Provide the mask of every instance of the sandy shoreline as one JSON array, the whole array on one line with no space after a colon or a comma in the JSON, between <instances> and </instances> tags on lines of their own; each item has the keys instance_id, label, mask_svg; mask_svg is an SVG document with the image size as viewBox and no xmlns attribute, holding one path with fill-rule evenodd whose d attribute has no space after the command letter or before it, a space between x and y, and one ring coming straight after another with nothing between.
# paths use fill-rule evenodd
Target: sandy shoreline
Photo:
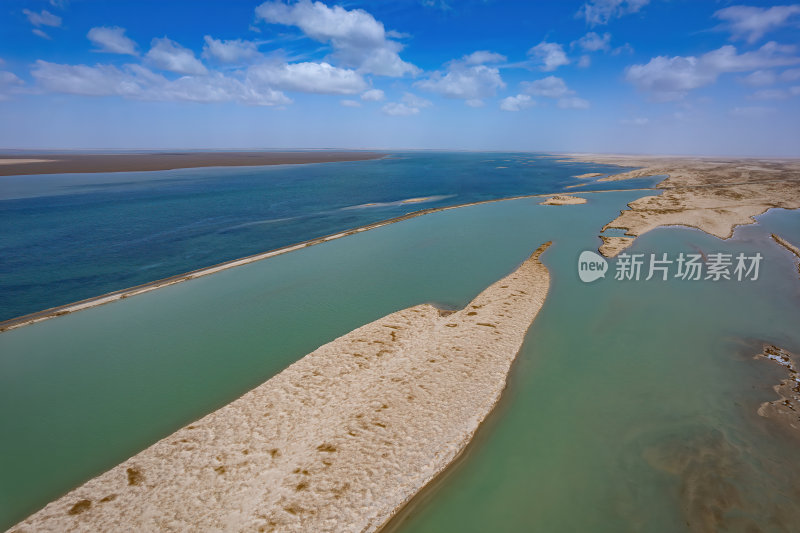
<instances>
[{"instance_id":1,"label":"sandy shoreline","mask_svg":"<svg viewBox=\"0 0 800 533\"><path fill-rule=\"evenodd\" d=\"M566 160L610 164L639 168L600 178L599 182L616 181L655 175L667 175L666 179L656 186L663 191L660 195L643 197L630 203L627 209L602 229L623 229L631 239L612 238L604 241L599 251L611 258L632 244L637 237L655 228L665 226L683 226L696 228L722 239L732 238L735 227L755 223L754 217L774 208L800 209L800 160L776 160L606 155L572 155Z\"/></svg>"},{"instance_id":2,"label":"sandy shoreline","mask_svg":"<svg viewBox=\"0 0 800 533\"><path fill-rule=\"evenodd\" d=\"M258 166L331 162L361 161L382 158L387 154L374 152L336 151L260 152L243 152L123 153L104 154L72 153L27 153L23 155L0 155L0 176L46 174L151 171L169 170L185 168L242 166Z\"/></svg>"},{"instance_id":3,"label":"sandy shoreline","mask_svg":"<svg viewBox=\"0 0 800 533\"><path fill-rule=\"evenodd\" d=\"M446 314L427 303L399 311L357 329L321 347L235 401L189 425L50 504L10 530L14 531L100 531L116 529L147 530L376 531L459 454L502 395L508 372L529 327L543 305L549 286L549 273L538 259L550 242L536 250L517 270L488 287L462 310Z\"/></svg>"}]
</instances>

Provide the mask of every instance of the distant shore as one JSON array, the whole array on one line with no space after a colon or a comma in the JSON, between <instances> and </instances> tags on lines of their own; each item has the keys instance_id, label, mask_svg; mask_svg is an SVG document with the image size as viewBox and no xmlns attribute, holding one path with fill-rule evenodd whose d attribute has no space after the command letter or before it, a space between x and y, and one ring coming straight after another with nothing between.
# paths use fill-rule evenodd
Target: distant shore
<instances>
[{"instance_id":1,"label":"distant shore","mask_svg":"<svg viewBox=\"0 0 800 533\"><path fill-rule=\"evenodd\" d=\"M137 171L156 171L186 168L244 166L257 166L357 161L377 159L385 157L386 153L350 151L302 151L270 152L248 151L246 152L166 152L134 153L30 153L15 155L0 155L0 176L72 173L128 172Z\"/></svg>"}]
</instances>

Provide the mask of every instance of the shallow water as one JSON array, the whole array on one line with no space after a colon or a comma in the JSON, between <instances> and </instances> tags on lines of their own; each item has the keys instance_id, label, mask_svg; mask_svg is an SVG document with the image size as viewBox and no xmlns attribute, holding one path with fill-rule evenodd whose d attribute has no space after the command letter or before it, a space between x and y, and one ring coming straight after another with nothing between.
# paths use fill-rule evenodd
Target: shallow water
<instances>
[{"instance_id":1,"label":"shallow water","mask_svg":"<svg viewBox=\"0 0 800 533\"><path fill-rule=\"evenodd\" d=\"M121 289L423 209L521 195L561 191L567 185L581 181L572 175L598 170L620 169L609 165L557 162L550 157L527 154L415 152L391 154L386 160L260 167L232 167L143 172L0 177L0 311L0 321ZM645 187L657 180L649 178L622 183L596 184L593 189ZM402 200L431 196L427 202L406 203ZM496 168L501 159L506 168Z\"/></svg>"},{"instance_id":2,"label":"shallow water","mask_svg":"<svg viewBox=\"0 0 800 533\"><path fill-rule=\"evenodd\" d=\"M762 225L740 229L734 240L723 242L695 230L659 229L637 241L633 251L760 250L765 257L758 282L618 282L609 277L588 285L578 281L576 265L580 250L598 248L598 230L628 203L647 191L589 194L587 205L542 207L533 199L486 204L431 214L1 334L0 339L0 527L10 525L85 480L117 464L158 439L242 394L325 342L395 310L426 301L459 308L494 281L508 273L545 240L555 241L543 258L553 277L551 292L525 343L500 407L467 456L401 527L407 531L676 531L720 514L727 520L753 521L775 531L797 518L795 477L800 467L794 445L753 413L760 402L773 399L771 387L781 376L777 365L752 360L760 338L799 351L800 282L789 254L764 237L764 230L798 236L798 213L778 212L762 217Z\"/></svg>"}]
</instances>

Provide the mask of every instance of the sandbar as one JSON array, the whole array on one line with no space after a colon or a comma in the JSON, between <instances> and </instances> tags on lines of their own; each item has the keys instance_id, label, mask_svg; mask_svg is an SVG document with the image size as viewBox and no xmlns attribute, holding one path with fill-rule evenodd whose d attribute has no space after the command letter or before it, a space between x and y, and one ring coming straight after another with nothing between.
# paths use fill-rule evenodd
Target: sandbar
<instances>
[{"instance_id":1,"label":"sandbar","mask_svg":"<svg viewBox=\"0 0 800 533\"><path fill-rule=\"evenodd\" d=\"M776 346L767 344L756 357L770 360L780 365L786 369L787 377L773 387L779 399L763 403L758 410L758 414L766 418L773 420L786 429L796 438L800 438L800 388L800 374L797 370L800 366L800 357Z\"/></svg>"},{"instance_id":2,"label":"sandbar","mask_svg":"<svg viewBox=\"0 0 800 533\"><path fill-rule=\"evenodd\" d=\"M488 287L463 309L448 314L427 303L398 311L357 329L321 347L235 401L172 434L114 468L64 495L16 526L11 531L99 531L112 530L159 531L375 531L460 454L502 394L511 365L549 290L549 273L538 259L551 243L542 245L512 273Z\"/></svg>"},{"instance_id":3,"label":"sandbar","mask_svg":"<svg viewBox=\"0 0 800 533\"><path fill-rule=\"evenodd\" d=\"M539 203L542 205L573 205L584 204L588 202L585 198L568 195L555 195L548 198L544 201Z\"/></svg>"},{"instance_id":4,"label":"sandbar","mask_svg":"<svg viewBox=\"0 0 800 533\"><path fill-rule=\"evenodd\" d=\"M170 170L185 168L236 166L259 166L371 160L385 157L384 153L352 151L290 151L284 152L262 151L251 151L247 152L164 152L130 153L42 153L19 155L0 155L0 176L70 173L86 173Z\"/></svg>"}]
</instances>

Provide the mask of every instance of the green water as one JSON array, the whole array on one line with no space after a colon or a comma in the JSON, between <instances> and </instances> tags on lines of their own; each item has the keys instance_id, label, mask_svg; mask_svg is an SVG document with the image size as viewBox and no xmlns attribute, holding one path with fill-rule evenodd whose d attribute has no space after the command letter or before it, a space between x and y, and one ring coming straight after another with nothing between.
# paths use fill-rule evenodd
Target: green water
<instances>
[{"instance_id":1,"label":"green water","mask_svg":"<svg viewBox=\"0 0 800 533\"><path fill-rule=\"evenodd\" d=\"M800 283L788 254L762 238L768 227L791 238L799 233L797 213L767 215L762 225L737 231L737 239L724 243L694 230L657 230L636 242L640 251L759 250L765 255L760 282L748 283L616 282L608 278L587 286L578 280L575 265L579 251L598 247L597 231L625 205L646 191L593 194L586 206L540 206L530 198L435 213L5 333L0 338L0 527L9 526L79 483L111 467L165 435L239 396L323 343L390 312L425 301L458 308L491 283L511 271L544 240L555 241L543 258L554 278L549 297L528 336L501 405L460 464L414 508L401 528L408 531L675 531L685 527L685 493L708 495L713 505L717 487L731 485L743 503L723 510L735 518L756 520L766 530L776 505L784 510L773 529L797 517L798 492L791 482L800 465L789 442L753 414L759 402L772 399L771 386L781 374L769 364L750 359L760 338L796 351L800 348Z\"/></svg>"}]
</instances>

